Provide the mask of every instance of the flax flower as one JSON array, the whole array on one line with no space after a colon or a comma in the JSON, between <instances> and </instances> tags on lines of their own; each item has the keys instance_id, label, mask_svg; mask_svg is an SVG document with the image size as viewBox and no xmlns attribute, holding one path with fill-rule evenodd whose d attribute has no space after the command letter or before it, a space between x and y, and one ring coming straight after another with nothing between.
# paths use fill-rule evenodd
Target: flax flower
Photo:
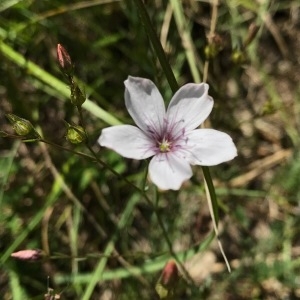
<instances>
[{"instance_id":1,"label":"flax flower","mask_svg":"<svg viewBox=\"0 0 300 300\"><path fill-rule=\"evenodd\" d=\"M125 83L125 104L128 111L137 126L127 125L118 125L103 129L98 141L100 145L112 149L123 157L140 160L152 157L149 166L149 174L151 181L161 189L166 190L170 189L178 190L184 181L192 177L192 170L191 165L213 166L232 159L237 155L237 150L230 136L225 133L211 129L196 129L209 115L213 106L213 99L208 94L209 85L204 83L199 84L189 83L180 88L172 98L166 111L162 96L153 82L147 79L129 76Z\"/></svg>"}]
</instances>

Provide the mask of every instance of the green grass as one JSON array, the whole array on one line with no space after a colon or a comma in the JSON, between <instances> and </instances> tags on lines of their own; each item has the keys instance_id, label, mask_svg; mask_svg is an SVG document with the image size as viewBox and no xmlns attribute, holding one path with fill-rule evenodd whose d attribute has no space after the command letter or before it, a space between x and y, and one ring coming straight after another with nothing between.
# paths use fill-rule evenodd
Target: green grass
<instances>
[{"instance_id":1,"label":"green grass","mask_svg":"<svg viewBox=\"0 0 300 300\"><path fill-rule=\"evenodd\" d=\"M269 1L253 5L253 1L221 1L216 11L218 18L212 18L212 5L206 1L144 1L153 31L149 36L149 28L135 1L44 1L7 1L0 2L0 131L14 134L4 113L12 113L28 120L52 146L39 142L25 143L14 137L0 137L0 285L1 299L44 299L47 292L47 277L51 288L64 299L159 299L154 288L165 264L174 257L184 265L191 278L183 272L173 299L296 299L300 298L299 223L299 196L300 172L299 147L300 78L299 53L300 25L297 15L300 11L299 1ZM198 82L206 78L216 103L207 126L226 132L232 137L238 149L238 158L210 169L218 201L220 238L233 272L228 272L214 236L200 167L194 167L194 177L177 192L157 193L152 184L146 180L146 193L133 187L128 180L142 190L147 163L127 160L107 149L100 149L96 141L104 127L122 123L132 123L124 104L124 81L128 75L143 77L153 80L166 100L170 100L178 82L180 86L188 82ZM89 138L90 150L83 145L72 146L66 142L64 120L78 125L81 116L71 103L68 84L59 69L56 59L56 46L59 42L66 47L75 63L75 77L88 97L82 112ZM45 257L37 262L17 261L10 257L12 252L35 248L43 250ZM250 23L255 23L259 29L249 46L244 45ZM152 45L156 35L160 38L167 60L163 61L159 52L160 43ZM214 47L219 49L207 62L205 54ZM215 34L209 47L207 38L215 25ZM91 157L92 150L104 164ZM215 259L208 264L207 253ZM193 258L193 269L188 262Z\"/></svg>"}]
</instances>

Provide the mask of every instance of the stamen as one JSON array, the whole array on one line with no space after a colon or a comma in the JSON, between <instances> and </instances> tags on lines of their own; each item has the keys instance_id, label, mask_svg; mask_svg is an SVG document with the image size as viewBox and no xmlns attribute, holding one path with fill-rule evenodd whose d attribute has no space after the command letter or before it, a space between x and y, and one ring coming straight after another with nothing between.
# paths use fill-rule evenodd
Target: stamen
<instances>
[{"instance_id":1,"label":"stamen","mask_svg":"<svg viewBox=\"0 0 300 300\"><path fill-rule=\"evenodd\" d=\"M164 138L162 142L159 143L159 148L160 152L166 153L164 152L170 152L171 150L171 143L167 140Z\"/></svg>"}]
</instances>

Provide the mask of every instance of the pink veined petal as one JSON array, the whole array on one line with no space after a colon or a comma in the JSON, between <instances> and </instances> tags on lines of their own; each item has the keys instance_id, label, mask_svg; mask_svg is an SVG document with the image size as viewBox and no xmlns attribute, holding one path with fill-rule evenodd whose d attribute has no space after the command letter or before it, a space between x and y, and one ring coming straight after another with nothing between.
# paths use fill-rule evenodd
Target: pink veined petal
<instances>
[{"instance_id":1,"label":"pink veined petal","mask_svg":"<svg viewBox=\"0 0 300 300\"><path fill-rule=\"evenodd\" d=\"M174 153L169 152L167 153L162 153L154 156L151 160L149 167L149 174L151 181L161 189L164 190L172 189L173 190L178 190L181 186L184 181L188 179L192 176L192 170L190 164L185 160L182 157L178 156Z\"/></svg>"},{"instance_id":2,"label":"pink veined petal","mask_svg":"<svg viewBox=\"0 0 300 300\"><path fill-rule=\"evenodd\" d=\"M124 83L126 88L125 91L125 103L128 111L138 127L147 133L154 130L159 133L162 131L165 114L165 107L163 99L159 91L155 85L151 80L142 78L129 76L127 80Z\"/></svg>"},{"instance_id":3,"label":"pink veined petal","mask_svg":"<svg viewBox=\"0 0 300 300\"><path fill-rule=\"evenodd\" d=\"M173 134L182 130L183 129L186 131L192 130L199 126L209 115L212 109L213 105L213 98L208 95L209 85L204 83L199 84L189 83L180 88L175 94L172 99L167 110L167 118L169 126L174 126Z\"/></svg>"},{"instance_id":4,"label":"pink veined petal","mask_svg":"<svg viewBox=\"0 0 300 300\"><path fill-rule=\"evenodd\" d=\"M145 159L155 154L155 151L152 149L153 143L151 139L145 135L145 133L138 128L134 126L130 125L118 125L103 129L101 134L97 142L102 146L112 149L123 157L140 160L141 159Z\"/></svg>"},{"instance_id":5,"label":"pink veined petal","mask_svg":"<svg viewBox=\"0 0 300 300\"><path fill-rule=\"evenodd\" d=\"M196 165L211 166L219 164L230 160L237 156L237 150L230 136L223 132L211 129L196 129L189 133L187 137L187 142L186 149L191 154L186 158L191 164Z\"/></svg>"}]
</instances>

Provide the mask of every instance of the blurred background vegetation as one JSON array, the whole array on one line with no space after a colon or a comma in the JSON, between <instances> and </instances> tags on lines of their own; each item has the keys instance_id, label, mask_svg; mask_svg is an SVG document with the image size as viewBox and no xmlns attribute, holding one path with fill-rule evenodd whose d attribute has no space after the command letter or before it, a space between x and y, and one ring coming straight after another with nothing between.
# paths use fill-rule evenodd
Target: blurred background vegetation
<instances>
[{"instance_id":1,"label":"blurred background vegetation","mask_svg":"<svg viewBox=\"0 0 300 300\"><path fill-rule=\"evenodd\" d=\"M174 299L300 299L300 155L299 151L300 73L300 5L299 0L246 0L200 1L154 0L145 2L145 6L179 84L202 80L205 65L209 59L208 81L215 104L208 126L229 133L237 145L239 156L231 162L211 168L220 207L220 238L233 271L229 274L215 240L209 244L204 244L212 228L204 190L201 169L195 166L193 178L178 191L160 194L158 210L174 249L181 259L194 284L179 279ZM0 138L0 299L46 299L48 275L49 285L63 299L158 299L155 286L165 264L172 256L152 208L133 188L93 161L42 143L24 143L18 139ZM127 160L108 150L99 148L96 142L102 128L115 123L114 117L123 122L132 122L125 108L123 82L129 75L149 78L155 82L165 98L170 100L172 93L143 25L135 1L94 0L84 1L50 0L1 0L0 5L0 131L13 133L4 113L13 113L32 122L45 138L59 145L86 153L84 146L72 146L66 142L64 121L78 123L78 114L69 100L68 87L58 67L55 47L59 42L65 46L75 63L76 75L91 102L109 113L107 118L92 106L87 105L84 115L92 147L112 168L139 186L143 180L146 163ZM21 249L42 249L48 257L37 262L15 261L9 255ZM213 4L217 2L217 19L212 18ZM214 34L210 35L213 20L217 22ZM151 185L147 194L154 195Z\"/></svg>"}]
</instances>

